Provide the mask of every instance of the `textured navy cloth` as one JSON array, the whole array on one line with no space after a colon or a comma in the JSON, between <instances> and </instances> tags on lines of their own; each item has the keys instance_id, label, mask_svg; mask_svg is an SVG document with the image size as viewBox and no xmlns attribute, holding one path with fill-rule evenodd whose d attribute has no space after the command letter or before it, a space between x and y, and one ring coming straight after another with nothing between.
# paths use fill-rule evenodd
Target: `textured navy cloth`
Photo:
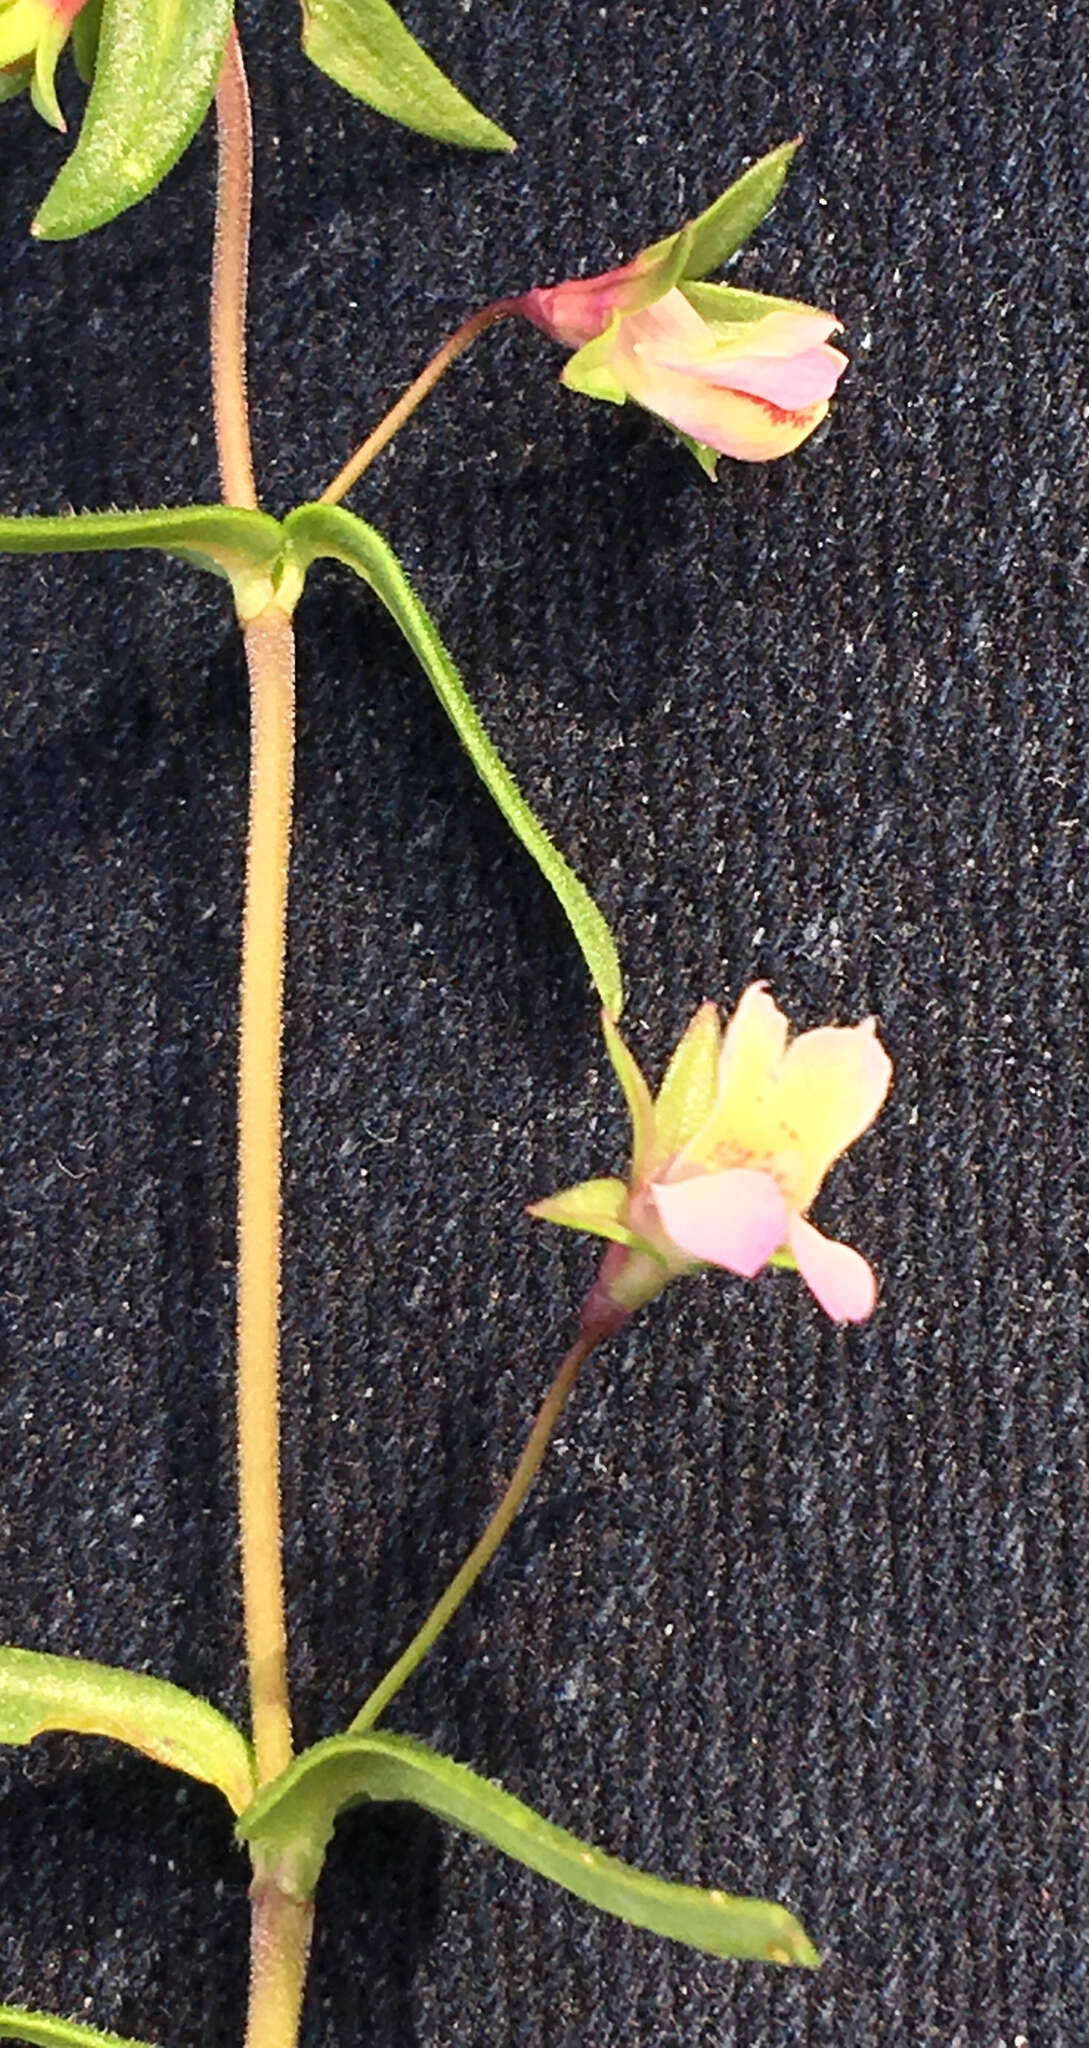
<instances>
[{"instance_id":1,"label":"textured navy cloth","mask_svg":"<svg viewBox=\"0 0 1089 2048\"><path fill-rule=\"evenodd\" d=\"M623 260L711 200L750 157L804 130L791 183L734 275L838 310L853 363L826 428L793 459L705 479L663 426L562 391L559 353L531 330L496 329L453 372L351 500L402 554L528 795L617 924L627 969L631 1044L655 1075L694 1005L765 976L799 1029L876 1012L898 1068L889 1110L832 1176L816 1214L874 1260L883 1298L867 1327L833 1330L791 1275L705 1276L667 1293L590 1367L514 1538L391 1716L606 1848L678 1878L774 1894L796 1909L827 1959L818 1976L716 1962L618 1925L407 1808L353 1814L339 1828L321 1889L305 2048L796 2048L1081 2048L1089 2039L1086 1213L1086 489L1089 14L1083 0L843 0L695 6L692 0L406 0L406 18L458 81L521 141L514 158L477 158L408 136L352 102L300 58L293 9L242 10L258 125L251 371L258 476L273 512L313 495L460 318L487 299ZM233 1097L247 739L245 672L223 589L181 565L117 558L0 563L0 1230L0 1636L163 1673L244 1715L232 1463ZM303 1740L335 1732L425 1614L497 1499L597 1264L593 1244L525 1221L527 1199L623 1164L628 1131L580 961L552 899L483 793L411 657L362 584L319 567L300 606L298 782L286 1036L285 1479L294 1708ZM63 151L24 102L3 109L0 506L47 511L215 497L205 338L214 150L208 126L158 195L82 245L34 246L25 230ZM116 1749L55 1736L0 1758L0 1993L180 2048L242 2038L247 1876L217 1796Z\"/></svg>"}]
</instances>

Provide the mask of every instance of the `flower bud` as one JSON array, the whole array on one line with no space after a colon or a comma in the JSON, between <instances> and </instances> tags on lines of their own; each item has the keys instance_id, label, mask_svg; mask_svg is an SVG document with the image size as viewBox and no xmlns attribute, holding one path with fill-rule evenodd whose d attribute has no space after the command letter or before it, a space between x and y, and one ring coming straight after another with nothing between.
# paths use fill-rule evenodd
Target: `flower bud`
<instances>
[{"instance_id":1,"label":"flower bud","mask_svg":"<svg viewBox=\"0 0 1089 2048\"><path fill-rule=\"evenodd\" d=\"M767 461L795 450L823 420L847 360L828 340L840 327L833 315L804 304L699 281L733 252L774 200L796 144L787 144L757 164L696 220L616 270L527 292L515 307L573 353L562 375L567 387L617 405L631 399L673 426L711 476L720 453L745 461Z\"/></svg>"}]
</instances>

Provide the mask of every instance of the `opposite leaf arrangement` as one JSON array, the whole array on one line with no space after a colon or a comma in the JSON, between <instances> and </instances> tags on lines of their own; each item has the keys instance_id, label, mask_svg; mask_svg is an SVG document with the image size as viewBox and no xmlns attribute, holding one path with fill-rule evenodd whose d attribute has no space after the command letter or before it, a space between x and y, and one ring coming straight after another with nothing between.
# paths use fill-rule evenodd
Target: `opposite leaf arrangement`
<instances>
[{"instance_id":1,"label":"opposite leaf arrangement","mask_svg":"<svg viewBox=\"0 0 1089 2048\"><path fill-rule=\"evenodd\" d=\"M611 273L530 290L475 313L446 344L318 500L277 519L257 508L245 397L244 336L251 146L245 73L228 1L0 0L0 96L28 88L44 118L63 129L54 71L68 37L91 91L79 139L34 223L38 235L63 239L104 223L151 189L177 159L215 97L219 154L212 316L212 373L222 505L0 520L0 547L11 553L155 549L228 579L245 641L251 688L251 786L240 1004L237 1403L243 1602L253 1724L250 1741L212 1706L156 1678L16 1648L0 1649L0 1739L20 1745L53 1728L107 1736L220 1789L252 1862L249 2048L291 2048L297 2037L318 1878L337 1814L359 1801L411 1801L504 1851L604 1911L715 1955L814 1967L819 1957L797 1920L778 1903L674 1883L628 1867L541 1817L473 1771L377 1724L494 1554L533 1482L559 1414L589 1353L671 1280L709 1263L750 1278L768 1264L796 1269L831 1318L858 1322L874 1308L875 1278L859 1252L824 1238L807 1217L829 1165L877 1116L892 1072L872 1022L807 1031L787 1045L787 1023L761 984L744 993L724 1033L712 1003L695 1012L655 1099L617 1028L623 995L617 950L601 912L545 833L490 741L436 628L383 537L339 502L464 347L502 316L524 317L572 352L562 375L570 389L616 405L630 399L668 423L711 476L720 455L761 462L792 452L824 418L846 360L829 342L837 321L812 307L704 281L734 254L773 204L798 144L789 141L756 163L698 218ZM632 1116L630 1176L592 1180L533 1205L533 1215L594 1233L610 1241L580 1324L493 1520L420 1630L345 1731L294 1755L287 1689L278 1460L278 1330L281 1144L280 1044L293 759L293 614L312 563L326 557L347 565L373 590L412 647L486 787L558 896L600 996L606 1044ZM377 110L441 139L489 149L513 145L444 78L383 0L311 0L303 44L315 64ZM50 2044L116 2040L84 2024L0 2006L0 2036Z\"/></svg>"}]
</instances>

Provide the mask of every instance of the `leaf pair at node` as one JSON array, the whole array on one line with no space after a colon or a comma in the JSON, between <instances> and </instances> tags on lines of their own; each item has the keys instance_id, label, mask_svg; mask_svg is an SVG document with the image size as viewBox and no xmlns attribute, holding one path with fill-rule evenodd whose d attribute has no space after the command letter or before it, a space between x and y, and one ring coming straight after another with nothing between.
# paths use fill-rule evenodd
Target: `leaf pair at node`
<instances>
[{"instance_id":1,"label":"leaf pair at node","mask_svg":"<svg viewBox=\"0 0 1089 2048\"><path fill-rule=\"evenodd\" d=\"M317 503L295 509L282 523L261 512L215 506L194 506L175 510L0 518L0 552L27 553L153 549L209 570L231 581L239 617L246 622L272 602L292 613L312 563L322 557L339 560L369 585L395 620L423 668L484 785L555 894L569 922L601 1000L609 1014L619 1016L624 996L617 948L602 912L547 834L491 740L434 623L393 551L373 527L340 507Z\"/></svg>"},{"instance_id":2,"label":"leaf pair at node","mask_svg":"<svg viewBox=\"0 0 1089 2048\"><path fill-rule=\"evenodd\" d=\"M165 1681L87 1661L0 1646L0 1743L24 1745L43 1733L59 1730L111 1738L221 1791L236 1817L238 1839L248 1847L256 1872L274 1876L278 1889L304 1900L313 1895L338 1815L362 1803L412 1803L502 1852L614 1917L717 1956L815 1967L820 1960L797 1920L777 1903L664 1880L623 1863L546 1819L478 1773L411 1738L374 1728L321 1741L299 1755L278 1778L256 1793L252 1748L238 1729L210 1704ZM42 2015L0 2007L0 2038L22 2039L49 2048L92 2048L117 2038Z\"/></svg>"}]
</instances>

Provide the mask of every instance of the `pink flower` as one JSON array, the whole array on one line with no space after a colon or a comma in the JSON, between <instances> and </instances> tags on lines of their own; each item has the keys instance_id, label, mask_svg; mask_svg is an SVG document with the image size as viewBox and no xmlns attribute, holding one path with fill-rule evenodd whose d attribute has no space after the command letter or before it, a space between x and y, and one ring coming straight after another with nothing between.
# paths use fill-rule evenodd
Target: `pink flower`
<instances>
[{"instance_id":1,"label":"pink flower","mask_svg":"<svg viewBox=\"0 0 1089 2048\"><path fill-rule=\"evenodd\" d=\"M840 326L833 316L807 305L698 281L732 254L774 200L796 145L792 142L763 159L694 222L615 271L528 292L514 307L555 339L575 351L562 373L565 384L587 395L619 404L630 398L678 429L711 475L719 453L750 461L767 461L796 449L823 419L848 359L827 343Z\"/></svg>"},{"instance_id":2,"label":"pink flower","mask_svg":"<svg viewBox=\"0 0 1089 2048\"><path fill-rule=\"evenodd\" d=\"M613 1240L584 1313L589 1325L613 1327L675 1277L710 1263L751 1278L769 1263L796 1268L824 1310L835 1320L862 1321L873 1311L876 1281L865 1259L850 1246L824 1237L807 1217L829 1166L874 1121L887 1093L893 1068L870 1019L855 1027L827 1027L802 1034L788 1046L786 1021L762 983L748 988L723 1034L714 1004L703 1004L685 1031L656 1100L615 1026L603 1016L606 1042L632 1114L634 1137L630 1178L590 1181L534 1205L529 1213Z\"/></svg>"}]
</instances>

